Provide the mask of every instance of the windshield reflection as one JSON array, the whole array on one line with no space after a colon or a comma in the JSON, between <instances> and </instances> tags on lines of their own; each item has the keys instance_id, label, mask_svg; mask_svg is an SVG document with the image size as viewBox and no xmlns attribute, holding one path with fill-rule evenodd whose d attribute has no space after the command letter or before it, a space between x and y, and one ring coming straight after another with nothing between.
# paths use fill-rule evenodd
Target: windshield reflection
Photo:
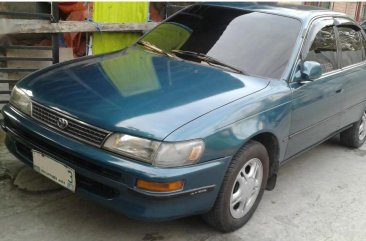
<instances>
[{"instance_id":1,"label":"windshield reflection","mask_svg":"<svg viewBox=\"0 0 366 241\"><path fill-rule=\"evenodd\" d=\"M172 50L177 50L193 52L209 56L225 64L248 73L252 75L277 79L280 78L286 67L293 50L296 40L299 34L301 23L295 19L276 15L231 8L222 8L214 6L200 5L195 5L175 15L142 37L141 41L146 41L167 52L172 52ZM200 59L186 58L190 61L194 61L201 63Z\"/></svg>"}]
</instances>

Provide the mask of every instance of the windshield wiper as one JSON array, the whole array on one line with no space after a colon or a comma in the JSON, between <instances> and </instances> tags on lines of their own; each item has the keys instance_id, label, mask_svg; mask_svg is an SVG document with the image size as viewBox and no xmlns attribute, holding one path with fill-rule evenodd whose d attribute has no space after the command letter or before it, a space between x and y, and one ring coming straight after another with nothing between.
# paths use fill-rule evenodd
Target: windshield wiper
<instances>
[{"instance_id":1,"label":"windshield wiper","mask_svg":"<svg viewBox=\"0 0 366 241\"><path fill-rule=\"evenodd\" d=\"M155 45L147 41L140 40L142 41L138 41L137 44L139 44L143 46L147 49L153 52L165 55L172 58L179 58L173 54L167 52L161 49Z\"/></svg>"},{"instance_id":2,"label":"windshield wiper","mask_svg":"<svg viewBox=\"0 0 366 241\"><path fill-rule=\"evenodd\" d=\"M235 72L246 75L249 75L246 71L242 70L230 65L223 62L207 55L202 53L192 52L194 51L176 50L172 50L171 52L178 55L185 55L191 57L196 58L209 64L210 65L217 65L228 68L235 71Z\"/></svg>"}]
</instances>

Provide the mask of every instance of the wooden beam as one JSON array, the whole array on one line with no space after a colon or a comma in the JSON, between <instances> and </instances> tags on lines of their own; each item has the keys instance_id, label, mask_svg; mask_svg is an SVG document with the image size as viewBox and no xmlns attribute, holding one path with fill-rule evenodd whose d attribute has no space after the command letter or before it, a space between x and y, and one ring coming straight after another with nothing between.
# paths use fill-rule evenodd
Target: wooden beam
<instances>
[{"instance_id":1,"label":"wooden beam","mask_svg":"<svg viewBox=\"0 0 366 241\"><path fill-rule=\"evenodd\" d=\"M0 36L1 34L40 33L56 33L79 32L137 32L139 33L143 31L150 30L158 24L153 22L139 23L99 23L84 21L61 21L57 23L52 23L47 20L37 20L15 19L0 19L0 26L6 26L6 28L1 29Z\"/></svg>"},{"instance_id":2,"label":"wooden beam","mask_svg":"<svg viewBox=\"0 0 366 241\"><path fill-rule=\"evenodd\" d=\"M40 57L14 57L4 56L0 56L0 61L51 61L54 59L52 58L46 57L48 58Z\"/></svg>"}]
</instances>

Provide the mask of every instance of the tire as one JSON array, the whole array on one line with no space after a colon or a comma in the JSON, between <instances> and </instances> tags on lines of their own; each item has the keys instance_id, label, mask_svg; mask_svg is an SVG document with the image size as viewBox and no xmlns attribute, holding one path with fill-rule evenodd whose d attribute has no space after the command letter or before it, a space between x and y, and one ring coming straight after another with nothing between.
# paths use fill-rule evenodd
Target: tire
<instances>
[{"instance_id":1,"label":"tire","mask_svg":"<svg viewBox=\"0 0 366 241\"><path fill-rule=\"evenodd\" d=\"M353 126L346 130L340 133L340 140L342 144L348 147L354 148L358 148L363 145L366 139L366 112L364 112L361 118L358 122L354 123Z\"/></svg>"},{"instance_id":2,"label":"tire","mask_svg":"<svg viewBox=\"0 0 366 241\"><path fill-rule=\"evenodd\" d=\"M213 207L208 213L202 215L202 218L210 225L223 232L231 232L241 227L248 222L256 209L261 199L267 184L269 165L269 159L267 150L261 143L254 141L250 141L243 146L233 158L231 163L225 175L220 191ZM239 193L244 193L246 194L256 192L256 196L246 195L239 195L247 198L242 198L241 201L236 202ZM258 179L261 179L261 184L259 185ZM260 170L262 170L262 175L260 176ZM256 165L259 169L254 169Z\"/></svg>"}]
</instances>

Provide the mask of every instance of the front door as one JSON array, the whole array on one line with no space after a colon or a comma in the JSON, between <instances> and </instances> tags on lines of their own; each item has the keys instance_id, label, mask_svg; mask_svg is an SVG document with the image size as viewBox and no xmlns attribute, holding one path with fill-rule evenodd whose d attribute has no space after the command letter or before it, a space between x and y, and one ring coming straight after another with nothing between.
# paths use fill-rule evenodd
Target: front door
<instances>
[{"instance_id":1,"label":"front door","mask_svg":"<svg viewBox=\"0 0 366 241\"><path fill-rule=\"evenodd\" d=\"M343 78L341 75L338 62L338 56L336 36L336 30L333 24L333 19L321 19L314 22L313 28L317 31L312 34L313 37L308 44L308 49L301 62L310 61L314 61L321 64L323 74L320 78L306 83L302 81L298 72L290 86L293 92L292 109L292 117L286 157L287 159L325 139L339 128L340 122L341 107L339 103L341 98ZM311 38L311 30L308 37Z\"/></svg>"}]
</instances>

